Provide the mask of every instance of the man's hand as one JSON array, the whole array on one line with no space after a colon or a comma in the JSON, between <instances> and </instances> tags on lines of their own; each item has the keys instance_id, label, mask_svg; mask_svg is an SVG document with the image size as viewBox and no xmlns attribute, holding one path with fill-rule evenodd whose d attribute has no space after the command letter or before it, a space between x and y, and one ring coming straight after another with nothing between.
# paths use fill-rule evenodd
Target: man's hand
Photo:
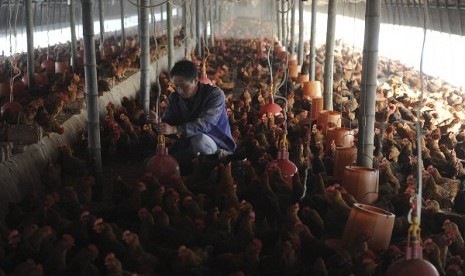
<instances>
[{"instance_id":1,"label":"man's hand","mask_svg":"<svg viewBox=\"0 0 465 276\"><path fill-rule=\"evenodd\" d=\"M168 135L172 134L176 134L177 132L177 127L175 126L169 125L168 123L162 122L158 124L158 126L157 130L158 130L160 134Z\"/></svg>"}]
</instances>

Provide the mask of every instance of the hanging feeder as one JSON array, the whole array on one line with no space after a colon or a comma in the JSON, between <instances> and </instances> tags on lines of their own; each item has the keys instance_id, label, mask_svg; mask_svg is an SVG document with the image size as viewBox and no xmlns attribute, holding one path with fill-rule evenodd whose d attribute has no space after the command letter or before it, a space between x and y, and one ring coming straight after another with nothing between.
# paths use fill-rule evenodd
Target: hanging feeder
<instances>
[{"instance_id":1,"label":"hanging feeder","mask_svg":"<svg viewBox=\"0 0 465 276\"><path fill-rule=\"evenodd\" d=\"M48 75L53 75L55 72L55 60L50 57L50 51L48 48L47 53L47 57L41 64L41 68L45 69Z\"/></svg>"},{"instance_id":2,"label":"hanging feeder","mask_svg":"<svg viewBox=\"0 0 465 276\"><path fill-rule=\"evenodd\" d=\"M340 127L337 127L333 128L328 128L326 138L326 146L328 149L333 140L337 147L350 147L353 145L354 137L354 132L353 130L349 128Z\"/></svg>"},{"instance_id":3,"label":"hanging feeder","mask_svg":"<svg viewBox=\"0 0 465 276\"><path fill-rule=\"evenodd\" d=\"M313 99L312 97L311 114L311 119L316 120L318 119L319 112L323 110L324 102L324 98L322 97L314 97Z\"/></svg>"},{"instance_id":4,"label":"hanging feeder","mask_svg":"<svg viewBox=\"0 0 465 276\"><path fill-rule=\"evenodd\" d=\"M368 244L369 248L376 251L379 250L386 250L389 246L394 225L395 215L380 208L363 204L355 203L351 210L349 217L344 229L342 239L344 246L348 247L355 242L361 234L366 234L369 239ZM412 274L415 275L425 275L423 274Z\"/></svg>"},{"instance_id":5,"label":"hanging feeder","mask_svg":"<svg viewBox=\"0 0 465 276\"><path fill-rule=\"evenodd\" d=\"M428 261L423 259L421 240L421 232L420 223L417 212L417 204L413 204L411 211L411 225L409 229L407 240L407 245L405 249L405 256L401 259L391 264L387 270L385 275L390 276L407 276L414 275L435 276L439 274L436 268ZM413 202L419 201L415 197L412 201Z\"/></svg>"},{"instance_id":6,"label":"hanging feeder","mask_svg":"<svg viewBox=\"0 0 465 276\"><path fill-rule=\"evenodd\" d=\"M21 112L23 108L22 105L14 101L14 88L13 84L14 78L10 80L10 101L2 105L0 109L0 114L3 120L7 121L10 124L16 124L18 120L19 113Z\"/></svg>"},{"instance_id":7,"label":"hanging feeder","mask_svg":"<svg viewBox=\"0 0 465 276\"><path fill-rule=\"evenodd\" d=\"M344 169L342 185L347 191L349 193L355 197L359 202L367 204L372 204L378 199L379 177L379 170L365 167L357 166L346 166Z\"/></svg>"},{"instance_id":8,"label":"hanging feeder","mask_svg":"<svg viewBox=\"0 0 465 276\"><path fill-rule=\"evenodd\" d=\"M321 97L322 95L321 85L320 81L307 81L303 82L303 97L306 99L312 99L315 97Z\"/></svg>"},{"instance_id":9,"label":"hanging feeder","mask_svg":"<svg viewBox=\"0 0 465 276\"><path fill-rule=\"evenodd\" d=\"M277 158L268 164L267 170L270 172L275 168L279 168L284 179L291 187L292 185L292 178L294 175L298 170L296 166L293 162L289 160L288 143L286 136L286 133L285 133L281 142L280 148L277 154Z\"/></svg>"},{"instance_id":10,"label":"hanging feeder","mask_svg":"<svg viewBox=\"0 0 465 276\"><path fill-rule=\"evenodd\" d=\"M317 119L317 124L321 125L323 127L322 131L325 136L327 133L328 128L337 127L341 127L341 112L329 110L324 110L320 111L318 116Z\"/></svg>"},{"instance_id":11,"label":"hanging feeder","mask_svg":"<svg viewBox=\"0 0 465 276\"><path fill-rule=\"evenodd\" d=\"M271 86L270 91L271 91L270 95L270 99L269 103L265 104L261 109L259 113L260 115L261 116L270 114L270 113L275 116L279 115L282 111L282 110L281 106L280 106L274 102L273 91L273 84L271 84Z\"/></svg>"},{"instance_id":12,"label":"hanging feeder","mask_svg":"<svg viewBox=\"0 0 465 276\"><path fill-rule=\"evenodd\" d=\"M305 74L299 73L297 79L298 80L295 82L300 83L308 82L310 80L309 75L310 74Z\"/></svg>"},{"instance_id":13,"label":"hanging feeder","mask_svg":"<svg viewBox=\"0 0 465 276\"><path fill-rule=\"evenodd\" d=\"M146 171L150 172L154 176L159 180L161 185L167 185L171 180L172 176L176 176L180 177L180 170L179 165L175 158L174 158L168 154L168 150L165 144L165 138L162 134L158 135L158 140L156 152L155 156L150 158L146 166Z\"/></svg>"},{"instance_id":14,"label":"hanging feeder","mask_svg":"<svg viewBox=\"0 0 465 276\"><path fill-rule=\"evenodd\" d=\"M343 179L344 171L345 167L351 165L356 161L357 149L354 145L350 147L336 147L335 157L334 164L334 168L333 175L336 179L341 180Z\"/></svg>"},{"instance_id":15,"label":"hanging feeder","mask_svg":"<svg viewBox=\"0 0 465 276\"><path fill-rule=\"evenodd\" d=\"M298 77L298 73L300 70L300 65L294 64L289 63L288 67L289 69L289 77L293 79L296 79Z\"/></svg>"}]
</instances>

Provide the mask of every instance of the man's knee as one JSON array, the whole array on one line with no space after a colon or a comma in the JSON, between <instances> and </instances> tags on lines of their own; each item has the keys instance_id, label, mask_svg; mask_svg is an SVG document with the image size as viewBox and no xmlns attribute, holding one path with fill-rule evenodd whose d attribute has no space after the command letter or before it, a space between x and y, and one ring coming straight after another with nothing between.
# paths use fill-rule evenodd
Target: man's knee
<instances>
[{"instance_id":1,"label":"man's knee","mask_svg":"<svg viewBox=\"0 0 465 276\"><path fill-rule=\"evenodd\" d=\"M212 138L205 134L200 134L195 136L191 137L191 147L194 153L209 154L214 154L217 150L218 149L216 144Z\"/></svg>"}]
</instances>

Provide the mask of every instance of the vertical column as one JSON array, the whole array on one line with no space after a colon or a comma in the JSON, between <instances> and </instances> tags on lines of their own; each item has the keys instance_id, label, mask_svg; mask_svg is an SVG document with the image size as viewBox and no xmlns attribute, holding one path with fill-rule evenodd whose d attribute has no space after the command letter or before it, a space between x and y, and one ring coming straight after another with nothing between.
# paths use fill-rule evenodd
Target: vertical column
<instances>
[{"instance_id":1,"label":"vertical column","mask_svg":"<svg viewBox=\"0 0 465 276\"><path fill-rule=\"evenodd\" d=\"M311 18L311 22L310 43L310 60L309 67L310 65L309 72L309 76L311 81L315 81L315 71L316 53L315 49L316 41L316 18L317 4L317 0L313 0L312 3L311 13L312 12Z\"/></svg>"},{"instance_id":2,"label":"vertical column","mask_svg":"<svg viewBox=\"0 0 465 276\"><path fill-rule=\"evenodd\" d=\"M202 53L201 34L201 28L200 21L201 23L200 11L201 7L200 2L202 0L195 0L195 12L196 30L197 46L196 51L197 49L197 57L201 59L202 57Z\"/></svg>"},{"instance_id":3,"label":"vertical column","mask_svg":"<svg viewBox=\"0 0 465 276\"><path fill-rule=\"evenodd\" d=\"M140 43L141 47L140 66L141 75L140 76L140 95L141 103L143 107L145 114L149 114L150 108L150 41L149 18L149 10L150 0L140 0L139 16L140 18Z\"/></svg>"},{"instance_id":4,"label":"vertical column","mask_svg":"<svg viewBox=\"0 0 465 276\"><path fill-rule=\"evenodd\" d=\"M374 136L376 90L377 82L378 50L380 23L380 17L381 7L380 0L372 0L366 2L365 29L362 71L361 88L359 115L359 129L357 155L357 165L371 168L373 164Z\"/></svg>"},{"instance_id":5,"label":"vertical column","mask_svg":"<svg viewBox=\"0 0 465 276\"><path fill-rule=\"evenodd\" d=\"M34 75L35 71L34 60L34 42L33 23L32 4L32 0L26 0L25 3L26 30L27 40L27 69L28 81L28 85L30 89L35 87Z\"/></svg>"},{"instance_id":6,"label":"vertical column","mask_svg":"<svg viewBox=\"0 0 465 276\"><path fill-rule=\"evenodd\" d=\"M77 61L77 49L76 28L76 20L75 9L76 11L75 4L75 0L71 0L69 1L70 19L71 39L71 59L72 71L76 73Z\"/></svg>"},{"instance_id":7,"label":"vertical column","mask_svg":"<svg viewBox=\"0 0 465 276\"><path fill-rule=\"evenodd\" d=\"M336 10L337 0L329 0L328 7L327 33L326 38L326 46L324 74L324 110L333 110L333 71L334 57L335 37L336 15Z\"/></svg>"},{"instance_id":8,"label":"vertical column","mask_svg":"<svg viewBox=\"0 0 465 276\"><path fill-rule=\"evenodd\" d=\"M124 4L125 1L124 0L120 0L120 8L121 26L121 49L124 49L125 47L126 34L125 33L124 16L125 13Z\"/></svg>"},{"instance_id":9,"label":"vertical column","mask_svg":"<svg viewBox=\"0 0 465 276\"><path fill-rule=\"evenodd\" d=\"M290 39L290 47L289 52L293 54L295 53L295 18L296 4L297 0L295 1L293 1L291 11L291 20ZM300 1L299 1L297 2L302 2Z\"/></svg>"},{"instance_id":10,"label":"vertical column","mask_svg":"<svg viewBox=\"0 0 465 276\"><path fill-rule=\"evenodd\" d=\"M96 175L97 183L98 185L102 173L101 152L100 129L99 121L98 100L97 77L96 59L94 37L93 10L93 0L81 0L82 7L83 29L83 35L85 58L84 62L85 74L86 98L88 117L87 130L88 128L88 136L89 158Z\"/></svg>"},{"instance_id":11,"label":"vertical column","mask_svg":"<svg viewBox=\"0 0 465 276\"><path fill-rule=\"evenodd\" d=\"M298 1L299 5L299 32L298 51L298 64L303 65L304 55L305 55L303 47L304 45L304 18L303 20L304 8L303 1ZM315 0L314 0L312 1L317 1Z\"/></svg>"},{"instance_id":12,"label":"vertical column","mask_svg":"<svg viewBox=\"0 0 465 276\"><path fill-rule=\"evenodd\" d=\"M103 0L98 0L99 10L99 15L100 33L100 43L101 47L103 47L104 39L105 28L104 27L104 17L103 4Z\"/></svg>"},{"instance_id":13,"label":"vertical column","mask_svg":"<svg viewBox=\"0 0 465 276\"><path fill-rule=\"evenodd\" d=\"M167 1L166 8L167 6L167 25L168 53L168 68L172 69L173 63L173 56L174 56L173 52L174 44L173 29L172 25L173 21L172 16L172 6L171 1Z\"/></svg>"}]
</instances>

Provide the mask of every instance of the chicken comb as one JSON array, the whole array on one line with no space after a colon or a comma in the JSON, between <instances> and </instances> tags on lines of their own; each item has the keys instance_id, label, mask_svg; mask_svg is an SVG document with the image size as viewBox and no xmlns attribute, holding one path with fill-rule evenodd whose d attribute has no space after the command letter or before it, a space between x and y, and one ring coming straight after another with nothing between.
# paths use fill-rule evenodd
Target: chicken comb
<instances>
[{"instance_id":1,"label":"chicken comb","mask_svg":"<svg viewBox=\"0 0 465 276\"><path fill-rule=\"evenodd\" d=\"M99 251L97 246L94 244L89 244L87 247L90 251L98 254Z\"/></svg>"},{"instance_id":2,"label":"chicken comb","mask_svg":"<svg viewBox=\"0 0 465 276\"><path fill-rule=\"evenodd\" d=\"M123 233L123 237L122 238L124 239L131 235L131 231L129 230L125 230Z\"/></svg>"},{"instance_id":3,"label":"chicken comb","mask_svg":"<svg viewBox=\"0 0 465 276\"><path fill-rule=\"evenodd\" d=\"M19 236L20 233L19 232L17 229L15 229L11 231L10 232L8 236L8 239L12 239L18 236Z\"/></svg>"},{"instance_id":4,"label":"chicken comb","mask_svg":"<svg viewBox=\"0 0 465 276\"><path fill-rule=\"evenodd\" d=\"M162 207L158 205L157 205L153 207L152 210L153 213L159 213L163 211Z\"/></svg>"},{"instance_id":5,"label":"chicken comb","mask_svg":"<svg viewBox=\"0 0 465 276\"><path fill-rule=\"evenodd\" d=\"M94 227L99 225L100 224L104 223L103 222L103 218L97 218L94 222Z\"/></svg>"},{"instance_id":6,"label":"chicken comb","mask_svg":"<svg viewBox=\"0 0 465 276\"><path fill-rule=\"evenodd\" d=\"M193 200L192 196L188 195L184 197L183 200L183 204L185 204L191 201L193 201Z\"/></svg>"}]
</instances>

